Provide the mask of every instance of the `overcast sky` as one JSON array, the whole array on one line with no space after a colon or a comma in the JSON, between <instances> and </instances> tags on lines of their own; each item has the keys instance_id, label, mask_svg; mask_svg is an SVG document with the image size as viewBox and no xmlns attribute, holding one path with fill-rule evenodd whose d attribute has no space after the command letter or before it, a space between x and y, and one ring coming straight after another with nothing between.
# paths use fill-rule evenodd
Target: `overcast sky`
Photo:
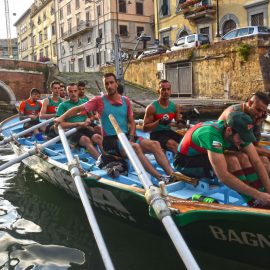
<instances>
[{"instance_id":1,"label":"overcast sky","mask_svg":"<svg viewBox=\"0 0 270 270\"><path fill-rule=\"evenodd\" d=\"M16 29L13 25L21 16L30 6L34 1L35 0L8 0L9 2L10 26L11 24L11 35L12 37L16 37ZM4 0L0 0L0 38L7 38L6 26L5 13L5 9Z\"/></svg>"}]
</instances>

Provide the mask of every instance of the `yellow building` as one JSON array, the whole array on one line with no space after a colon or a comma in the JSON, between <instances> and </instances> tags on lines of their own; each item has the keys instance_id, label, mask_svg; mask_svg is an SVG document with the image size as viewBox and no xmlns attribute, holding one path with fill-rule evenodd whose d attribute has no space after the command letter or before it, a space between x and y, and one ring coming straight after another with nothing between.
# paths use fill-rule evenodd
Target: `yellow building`
<instances>
[{"instance_id":1,"label":"yellow building","mask_svg":"<svg viewBox=\"0 0 270 270\"><path fill-rule=\"evenodd\" d=\"M50 61L53 63L57 64L57 55L56 40L57 38L56 31L55 14L54 1L52 0L36 0L31 7L31 19L30 23L32 35L31 46L32 49L31 54L31 60L36 61L45 62Z\"/></svg>"},{"instance_id":2,"label":"yellow building","mask_svg":"<svg viewBox=\"0 0 270 270\"><path fill-rule=\"evenodd\" d=\"M24 60L31 61L31 38L32 36L30 24L30 16L31 10L32 9L28 8L19 19L15 22L14 27L15 25L17 33L18 49L18 57L20 60Z\"/></svg>"},{"instance_id":3,"label":"yellow building","mask_svg":"<svg viewBox=\"0 0 270 270\"><path fill-rule=\"evenodd\" d=\"M260 25L269 26L269 15L270 5L268 0L202 0L155 0L155 36L162 44L170 46L180 37L192 33L201 33L208 34L212 41L223 35L232 29L249 25Z\"/></svg>"}]
</instances>

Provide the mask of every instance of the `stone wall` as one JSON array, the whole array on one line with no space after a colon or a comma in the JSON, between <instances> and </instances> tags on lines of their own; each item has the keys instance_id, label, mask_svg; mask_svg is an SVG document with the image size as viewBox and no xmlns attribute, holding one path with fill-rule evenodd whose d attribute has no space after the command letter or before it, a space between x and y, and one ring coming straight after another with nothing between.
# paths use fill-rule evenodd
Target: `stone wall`
<instances>
[{"instance_id":1,"label":"stone wall","mask_svg":"<svg viewBox=\"0 0 270 270\"><path fill-rule=\"evenodd\" d=\"M146 58L145 59L132 61L125 75L125 80L138 85L151 89L156 89L158 81L157 76L157 64L162 63L166 64L178 62L192 62L193 70L193 97L220 98L240 99L245 100L252 92L260 90L270 92L270 36L261 36L259 37L253 37L237 39L229 41L222 41L214 43L209 46L192 49L186 49ZM251 48L247 61L243 61L238 51L243 44L249 44ZM103 69L103 72L114 71L114 67L110 66Z\"/></svg>"}]
</instances>

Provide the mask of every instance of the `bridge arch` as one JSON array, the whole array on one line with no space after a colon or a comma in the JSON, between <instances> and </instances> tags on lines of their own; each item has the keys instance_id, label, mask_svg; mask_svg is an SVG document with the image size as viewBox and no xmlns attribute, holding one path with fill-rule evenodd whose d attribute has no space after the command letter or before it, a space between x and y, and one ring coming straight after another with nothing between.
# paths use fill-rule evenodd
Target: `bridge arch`
<instances>
[{"instance_id":1,"label":"bridge arch","mask_svg":"<svg viewBox=\"0 0 270 270\"><path fill-rule=\"evenodd\" d=\"M14 94L14 93L11 88L2 81L0 79L0 101L3 101L7 103L12 104L12 105L16 103L16 98Z\"/></svg>"}]
</instances>

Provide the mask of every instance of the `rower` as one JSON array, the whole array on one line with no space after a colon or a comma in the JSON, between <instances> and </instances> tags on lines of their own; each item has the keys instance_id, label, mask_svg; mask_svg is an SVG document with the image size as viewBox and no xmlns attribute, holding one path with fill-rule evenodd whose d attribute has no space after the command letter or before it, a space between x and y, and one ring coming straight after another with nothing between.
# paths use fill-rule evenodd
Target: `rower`
<instances>
[{"instance_id":1,"label":"rower","mask_svg":"<svg viewBox=\"0 0 270 270\"><path fill-rule=\"evenodd\" d=\"M253 132L257 140L253 143L270 177L270 164L269 160L270 156L270 150L264 147L259 145L259 143L261 136L262 125L267 115L267 109L269 102L269 98L267 94L263 92L258 91L251 95L247 102L230 106L224 110L222 114L220 115L219 120L223 120L226 121L229 114L234 111L244 112L252 118L254 126ZM230 150L235 150L234 148Z\"/></svg>"},{"instance_id":2,"label":"rower","mask_svg":"<svg viewBox=\"0 0 270 270\"><path fill-rule=\"evenodd\" d=\"M150 132L150 139L153 140L159 141L162 148L166 150L171 151L176 155L178 145L182 138L183 137L172 129L172 125L181 128L186 127L184 123L180 120L180 108L171 101L169 99L171 95L171 84L166 80L161 80L157 91L159 95L159 99L147 106L145 114L143 128L145 132ZM172 123L172 120L175 120L175 123Z\"/></svg>"},{"instance_id":3,"label":"rower","mask_svg":"<svg viewBox=\"0 0 270 270\"><path fill-rule=\"evenodd\" d=\"M211 121L197 124L187 131L179 146L179 151L175 158L174 163L175 168L182 173L190 177L203 178L203 177L210 178L215 175L226 185L240 193L249 206L256 207L270 207L270 180L266 170L252 142L257 141L252 130L253 126L253 121L250 116L242 112L233 112L228 115L227 121ZM233 146L242 150L236 154L232 153L225 156L226 149L230 149Z\"/></svg>"},{"instance_id":4,"label":"rower","mask_svg":"<svg viewBox=\"0 0 270 270\"><path fill-rule=\"evenodd\" d=\"M30 92L30 96L29 98L25 100L20 102L19 109L19 116L20 120L23 120L30 117L31 121L24 123L23 128L27 129L38 124L39 122L39 115L42 105L43 104L39 101L41 92L36 88L32 88ZM40 130L36 128L33 132L33 134L40 138Z\"/></svg>"},{"instance_id":5,"label":"rower","mask_svg":"<svg viewBox=\"0 0 270 270\"><path fill-rule=\"evenodd\" d=\"M62 101L63 101L60 97L60 88L61 90L60 82L56 81L52 81L50 85L50 89L52 93L52 95L51 96L44 99L42 105L39 118L42 119L49 119L56 116L56 112L57 108ZM56 133L54 130L53 123L50 123L47 127L46 125L45 133L48 137L52 138L58 135Z\"/></svg>"}]
</instances>

